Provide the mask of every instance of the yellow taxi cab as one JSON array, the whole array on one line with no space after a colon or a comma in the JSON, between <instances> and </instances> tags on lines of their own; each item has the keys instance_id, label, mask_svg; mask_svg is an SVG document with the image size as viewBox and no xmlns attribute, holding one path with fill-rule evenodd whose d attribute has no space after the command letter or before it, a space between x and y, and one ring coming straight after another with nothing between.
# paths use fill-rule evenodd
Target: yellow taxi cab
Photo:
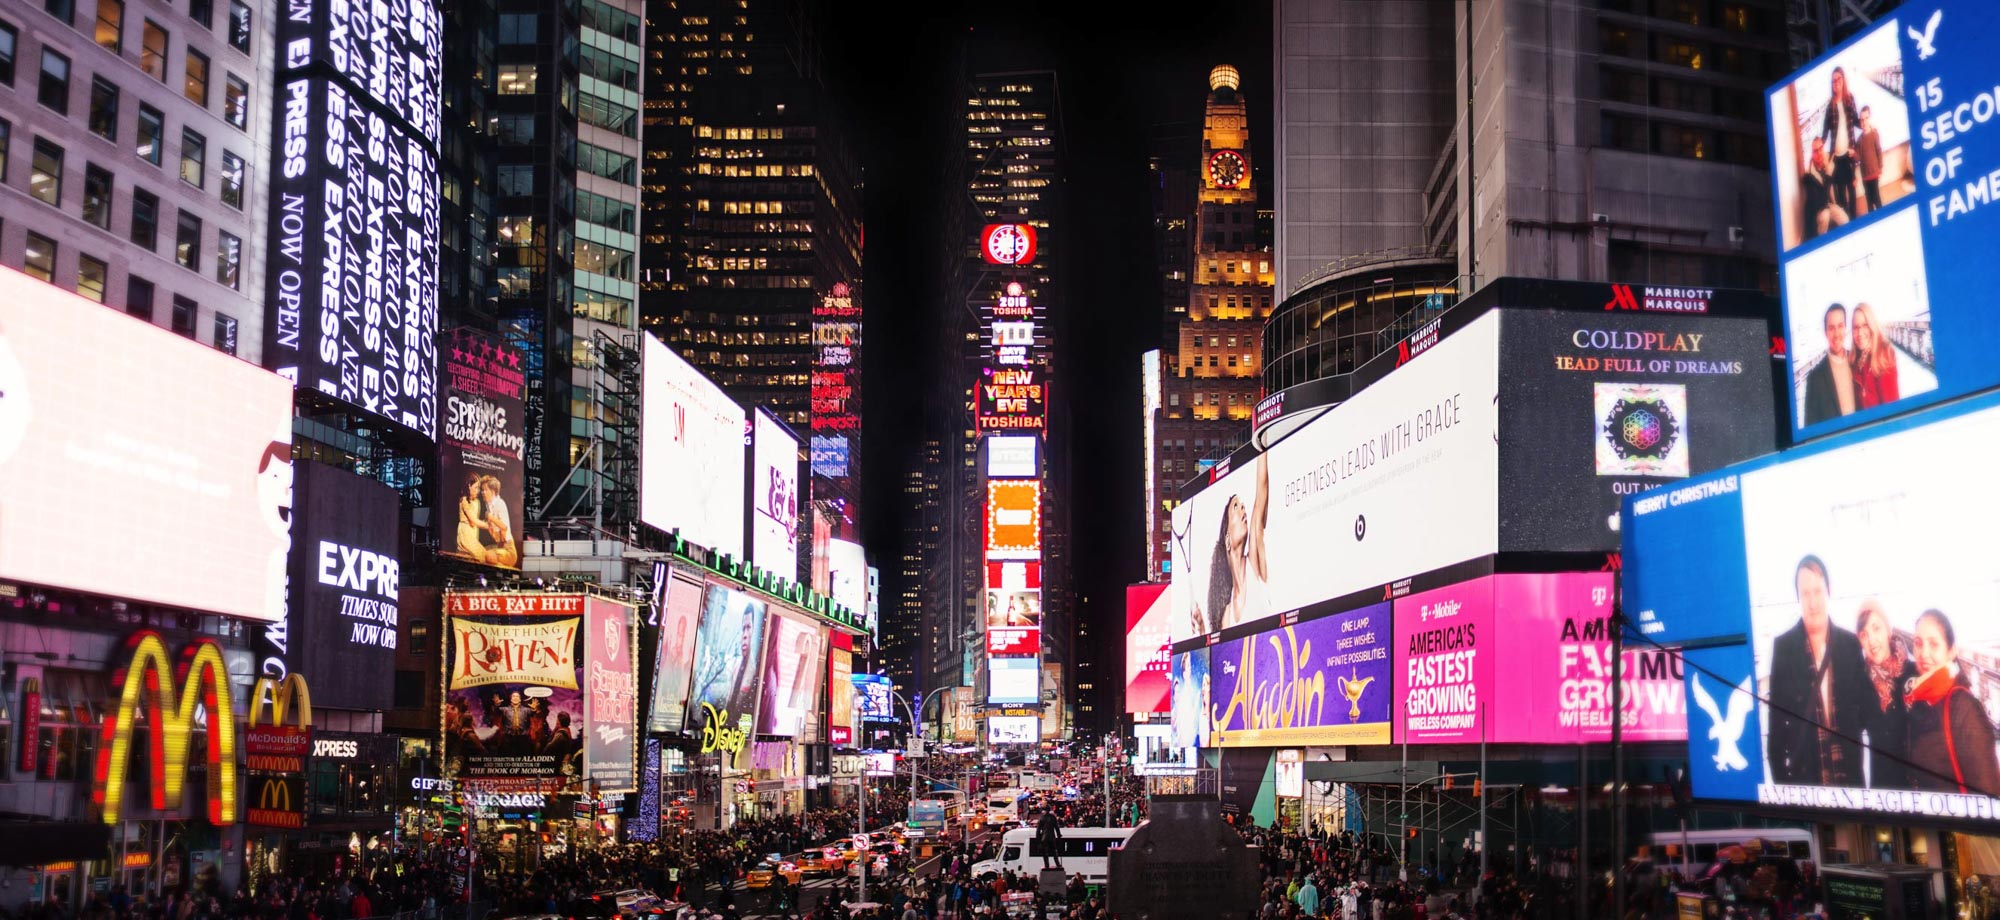
<instances>
[{"instance_id":1,"label":"yellow taxi cab","mask_svg":"<svg viewBox=\"0 0 2000 920\"><path fill-rule=\"evenodd\" d=\"M780 859L768 857L766 860L745 874L745 888L750 889L761 889L771 887L779 877L783 877L787 883L795 886L799 884L803 874L799 865L793 858Z\"/></svg>"},{"instance_id":2,"label":"yellow taxi cab","mask_svg":"<svg viewBox=\"0 0 2000 920\"><path fill-rule=\"evenodd\" d=\"M842 851L832 846L819 849L809 850L789 858L789 862L795 865L800 875L836 875L845 870L846 859Z\"/></svg>"}]
</instances>

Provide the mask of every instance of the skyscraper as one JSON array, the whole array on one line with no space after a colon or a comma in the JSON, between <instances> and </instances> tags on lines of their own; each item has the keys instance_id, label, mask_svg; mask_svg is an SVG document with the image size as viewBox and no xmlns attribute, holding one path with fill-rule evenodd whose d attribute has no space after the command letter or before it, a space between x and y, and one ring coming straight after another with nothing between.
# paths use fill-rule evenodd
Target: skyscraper
<instances>
[{"instance_id":1,"label":"skyscraper","mask_svg":"<svg viewBox=\"0 0 2000 920\"><path fill-rule=\"evenodd\" d=\"M861 178L830 102L822 58L826 5L762 1L674 0L653 4L648 21L651 56L647 69L643 304L644 324L745 406L767 406L803 437L813 458L810 497L817 513L833 517L837 538L858 539L855 517L860 453Z\"/></svg>"},{"instance_id":2,"label":"skyscraper","mask_svg":"<svg viewBox=\"0 0 2000 920\"><path fill-rule=\"evenodd\" d=\"M10 3L0 17L0 110L0 184L6 219L0 226L0 263L252 362L263 360L265 227L269 173L262 162L271 132L273 6L242 0L187 5L160 1Z\"/></svg>"},{"instance_id":3,"label":"skyscraper","mask_svg":"<svg viewBox=\"0 0 2000 920\"><path fill-rule=\"evenodd\" d=\"M1160 177L1187 176L1195 188L1192 214L1182 219L1170 196L1155 206L1157 244L1163 247L1180 232L1174 222L1188 219L1190 250L1186 302L1166 304L1174 335L1162 350L1161 407L1154 425L1155 499L1146 512L1150 547L1155 561L1169 559L1170 505L1181 484L1206 468L1205 460L1242 441L1260 394L1261 336L1273 305L1271 252L1260 219L1250 146L1250 127L1237 69L1225 64L1211 70L1201 137L1187 141L1196 156L1191 176L1168 149L1156 153Z\"/></svg>"}]
</instances>

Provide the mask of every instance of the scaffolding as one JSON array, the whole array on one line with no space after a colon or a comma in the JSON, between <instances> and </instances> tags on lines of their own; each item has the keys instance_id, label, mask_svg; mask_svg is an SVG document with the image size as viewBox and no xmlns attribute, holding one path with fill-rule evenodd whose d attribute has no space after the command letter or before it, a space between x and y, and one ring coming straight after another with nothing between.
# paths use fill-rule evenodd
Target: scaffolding
<instances>
[{"instance_id":1,"label":"scaffolding","mask_svg":"<svg viewBox=\"0 0 2000 920\"><path fill-rule=\"evenodd\" d=\"M623 336L616 340L600 331L594 333L585 352L590 386L583 400L572 399L572 404L583 403L587 436L558 488L538 507L532 508L530 520L545 524L586 524L600 534L621 526L627 533L627 542L636 542L638 479L638 429L640 421L641 365L636 334Z\"/></svg>"}]
</instances>

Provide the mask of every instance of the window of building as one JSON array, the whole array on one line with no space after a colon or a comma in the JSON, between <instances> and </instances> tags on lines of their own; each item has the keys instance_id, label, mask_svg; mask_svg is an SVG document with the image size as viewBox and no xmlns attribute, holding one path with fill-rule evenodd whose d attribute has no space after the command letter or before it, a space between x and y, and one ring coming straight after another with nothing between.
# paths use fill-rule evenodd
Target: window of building
<instances>
[{"instance_id":1,"label":"window of building","mask_svg":"<svg viewBox=\"0 0 2000 920\"><path fill-rule=\"evenodd\" d=\"M577 240L573 250L573 262L575 269L627 281L632 280L632 254L621 249L584 240Z\"/></svg>"},{"instance_id":2,"label":"window of building","mask_svg":"<svg viewBox=\"0 0 2000 920\"><path fill-rule=\"evenodd\" d=\"M535 243L535 219L530 216L504 216L497 219L496 232L500 245L512 247L529 247Z\"/></svg>"},{"instance_id":3,"label":"window of building","mask_svg":"<svg viewBox=\"0 0 2000 920\"><path fill-rule=\"evenodd\" d=\"M202 222L199 217L183 209L178 214L175 253L176 262L183 267L195 271L200 271L200 253L202 229Z\"/></svg>"},{"instance_id":4,"label":"window of building","mask_svg":"<svg viewBox=\"0 0 2000 920\"><path fill-rule=\"evenodd\" d=\"M142 36L141 59L141 68L147 74L164 83L167 78L167 57L168 35L166 30L148 18L144 23Z\"/></svg>"},{"instance_id":5,"label":"window of building","mask_svg":"<svg viewBox=\"0 0 2000 920\"><path fill-rule=\"evenodd\" d=\"M141 103L138 108L136 134L135 153L142 159L156 166L162 163L164 143L164 117L162 113L148 105Z\"/></svg>"},{"instance_id":6,"label":"window of building","mask_svg":"<svg viewBox=\"0 0 2000 920\"><path fill-rule=\"evenodd\" d=\"M61 21L64 25L73 25L74 9L74 0L43 0L43 5L45 12Z\"/></svg>"},{"instance_id":7,"label":"window of building","mask_svg":"<svg viewBox=\"0 0 2000 920\"><path fill-rule=\"evenodd\" d=\"M128 275L125 309L128 314L145 320L149 322L153 320L155 290L152 283L136 275Z\"/></svg>"},{"instance_id":8,"label":"window of building","mask_svg":"<svg viewBox=\"0 0 2000 920\"><path fill-rule=\"evenodd\" d=\"M1658 124L1657 128L1659 144L1658 152L1669 155L1704 159L1712 156L1712 132L1704 129L1670 124Z\"/></svg>"},{"instance_id":9,"label":"window of building","mask_svg":"<svg viewBox=\"0 0 2000 920\"><path fill-rule=\"evenodd\" d=\"M1601 145L1605 147L1636 151L1649 151L1646 122L1640 119L1615 114L1604 114L1600 116L1601 132Z\"/></svg>"},{"instance_id":10,"label":"window of building","mask_svg":"<svg viewBox=\"0 0 2000 920\"><path fill-rule=\"evenodd\" d=\"M1643 57L1643 47L1640 40L1630 28L1600 21L1599 28L1599 51L1604 54L1626 57Z\"/></svg>"},{"instance_id":11,"label":"window of building","mask_svg":"<svg viewBox=\"0 0 2000 920\"><path fill-rule=\"evenodd\" d=\"M40 77L38 87L38 101L45 107L62 114L67 114L68 106L70 71L70 62L67 57L45 47L42 56Z\"/></svg>"},{"instance_id":12,"label":"window of building","mask_svg":"<svg viewBox=\"0 0 2000 920\"><path fill-rule=\"evenodd\" d=\"M18 30L11 24L0 20L0 85L10 86L14 83L18 43Z\"/></svg>"},{"instance_id":13,"label":"window of building","mask_svg":"<svg viewBox=\"0 0 2000 920\"><path fill-rule=\"evenodd\" d=\"M129 237L132 242L150 251L156 250L160 203L156 195L147 191L135 187L132 192L131 225Z\"/></svg>"},{"instance_id":14,"label":"window of building","mask_svg":"<svg viewBox=\"0 0 2000 920\"><path fill-rule=\"evenodd\" d=\"M580 73L618 87L635 92L639 91L639 68L636 63L617 54L585 45L580 49L578 60Z\"/></svg>"},{"instance_id":15,"label":"window of building","mask_svg":"<svg viewBox=\"0 0 2000 920\"><path fill-rule=\"evenodd\" d=\"M231 0L228 27L228 41L231 46L242 52L248 53L251 49L252 23L252 8L242 0Z\"/></svg>"},{"instance_id":16,"label":"window of building","mask_svg":"<svg viewBox=\"0 0 2000 920\"><path fill-rule=\"evenodd\" d=\"M184 127L182 139L180 172L182 180L198 187L203 187L205 180L206 144L205 137L199 133Z\"/></svg>"},{"instance_id":17,"label":"window of building","mask_svg":"<svg viewBox=\"0 0 2000 920\"><path fill-rule=\"evenodd\" d=\"M1693 42L1669 36L1655 36L1654 40L1655 48L1654 59L1659 62L1699 70L1703 68L1703 54L1700 46Z\"/></svg>"},{"instance_id":18,"label":"window of building","mask_svg":"<svg viewBox=\"0 0 2000 920\"><path fill-rule=\"evenodd\" d=\"M116 141L117 120L120 103L120 90L117 85L97 76L92 83L89 118L89 129L94 133L108 140Z\"/></svg>"},{"instance_id":19,"label":"window of building","mask_svg":"<svg viewBox=\"0 0 2000 920\"><path fill-rule=\"evenodd\" d=\"M221 155L219 175L220 183L219 193L222 201L225 205L239 210L243 209L243 201L247 167L244 159L226 150Z\"/></svg>"},{"instance_id":20,"label":"window of building","mask_svg":"<svg viewBox=\"0 0 2000 920\"><path fill-rule=\"evenodd\" d=\"M204 28L212 28L213 12L213 0L189 0L189 17Z\"/></svg>"},{"instance_id":21,"label":"window of building","mask_svg":"<svg viewBox=\"0 0 2000 920\"><path fill-rule=\"evenodd\" d=\"M219 230L216 257L216 281L233 290L240 289L240 280L242 252L241 240L233 234Z\"/></svg>"},{"instance_id":22,"label":"window of building","mask_svg":"<svg viewBox=\"0 0 2000 920\"><path fill-rule=\"evenodd\" d=\"M534 194L534 167L530 165L509 164L500 166L498 171L497 184L499 194L503 196L525 196Z\"/></svg>"},{"instance_id":23,"label":"window of building","mask_svg":"<svg viewBox=\"0 0 2000 920\"><path fill-rule=\"evenodd\" d=\"M588 192L580 191L575 195L577 219L629 233L634 232L636 213L634 206L625 202Z\"/></svg>"},{"instance_id":24,"label":"window of building","mask_svg":"<svg viewBox=\"0 0 2000 920\"><path fill-rule=\"evenodd\" d=\"M10 161L11 141L11 123L4 119L0 119L0 184L5 182Z\"/></svg>"},{"instance_id":25,"label":"window of building","mask_svg":"<svg viewBox=\"0 0 2000 920\"><path fill-rule=\"evenodd\" d=\"M86 164L84 179L83 220L102 229L109 229L113 198L113 178L111 172L93 164Z\"/></svg>"},{"instance_id":26,"label":"window of building","mask_svg":"<svg viewBox=\"0 0 2000 920\"><path fill-rule=\"evenodd\" d=\"M632 108L589 93L581 93L577 106L578 121L628 137L636 137L638 111Z\"/></svg>"},{"instance_id":27,"label":"window of building","mask_svg":"<svg viewBox=\"0 0 2000 920\"><path fill-rule=\"evenodd\" d=\"M26 234L26 244L24 252L24 272L29 275L45 282L51 282L54 274L57 247L54 241L31 231Z\"/></svg>"},{"instance_id":28,"label":"window of building","mask_svg":"<svg viewBox=\"0 0 2000 920\"><path fill-rule=\"evenodd\" d=\"M184 82L184 94L188 100L204 108L208 105L209 87L209 68L210 60L206 55L189 47L185 53Z\"/></svg>"},{"instance_id":29,"label":"window of building","mask_svg":"<svg viewBox=\"0 0 2000 920\"><path fill-rule=\"evenodd\" d=\"M247 82L232 74L226 77L225 86L225 97L224 118L227 123L239 129L245 129L247 125L250 102Z\"/></svg>"},{"instance_id":30,"label":"window of building","mask_svg":"<svg viewBox=\"0 0 2000 920\"><path fill-rule=\"evenodd\" d=\"M617 39L636 45L641 42L642 19L638 16L596 0L583 0L579 10L579 19L582 26L595 29Z\"/></svg>"},{"instance_id":31,"label":"window of building","mask_svg":"<svg viewBox=\"0 0 2000 920\"><path fill-rule=\"evenodd\" d=\"M499 66L496 92L501 95L518 95L533 94L537 88L538 64L508 64Z\"/></svg>"},{"instance_id":32,"label":"window of building","mask_svg":"<svg viewBox=\"0 0 2000 920\"><path fill-rule=\"evenodd\" d=\"M34 144L31 164L30 187L31 196L50 205L61 206L62 167L65 153L62 148L43 138L37 138Z\"/></svg>"},{"instance_id":33,"label":"window of building","mask_svg":"<svg viewBox=\"0 0 2000 920\"><path fill-rule=\"evenodd\" d=\"M498 42L502 44L535 44L538 40L538 14L504 13L499 15Z\"/></svg>"},{"instance_id":34,"label":"window of building","mask_svg":"<svg viewBox=\"0 0 2000 920\"><path fill-rule=\"evenodd\" d=\"M536 121L534 115L525 113L505 113L498 116L496 124L496 137L503 144L531 145L535 143L536 133Z\"/></svg>"},{"instance_id":35,"label":"window of building","mask_svg":"<svg viewBox=\"0 0 2000 920\"><path fill-rule=\"evenodd\" d=\"M218 312L213 315L212 330L212 343L215 348L231 355L237 355L239 346L238 339L238 322L234 317Z\"/></svg>"},{"instance_id":36,"label":"window of building","mask_svg":"<svg viewBox=\"0 0 2000 920\"><path fill-rule=\"evenodd\" d=\"M90 256L80 254L76 292L80 295L101 304L105 301L106 289L108 282L108 266L104 261Z\"/></svg>"},{"instance_id":37,"label":"window of building","mask_svg":"<svg viewBox=\"0 0 2000 920\"><path fill-rule=\"evenodd\" d=\"M99 45L115 54L122 53L122 31L125 8L124 0L97 0L95 39Z\"/></svg>"},{"instance_id":38,"label":"window of building","mask_svg":"<svg viewBox=\"0 0 2000 920\"><path fill-rule=\"evenodd\" d=\"M171 329L175 332L191 339L195 337L195 329L198 312L198 303L183 295L174 295L172 303Z\"/></svg>"}]
</instances>

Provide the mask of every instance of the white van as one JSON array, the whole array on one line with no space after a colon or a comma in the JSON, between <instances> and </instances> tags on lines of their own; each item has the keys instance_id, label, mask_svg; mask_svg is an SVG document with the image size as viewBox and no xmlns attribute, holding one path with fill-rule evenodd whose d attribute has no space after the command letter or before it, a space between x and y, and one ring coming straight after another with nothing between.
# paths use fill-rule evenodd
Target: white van
<instances>
[{"instance_id":1,"label":"white van","mask_svg":"<svg viewBox=\"0 0 2000 920\"><path fill-rule=\"evenodd\" d=\"M1714 830L1690 830L1684 834L1678 830L1662 830L1651 833L1649 841L1656 853L1655 862L1678 868L1685 864L1694 872L1700 872L1714 862L1718 851L1754 840L1762 841L1765 854L1788 856L1796 862L1811 860L1815 865L1822 865L1817 835L1812 831L1798 828L1734 828Z\"/></svg>"},{"instance_id":2,"label":"white van","mask_svg":"<svg viewBox=\"0 0 2000 920\"><path fill-rule=\"evenodd\" d=\"M1121 846L1134 833L1132 828L1085 828L1067 827L1060 830L1064 850L1054 858L1067 876L1082 875L1087 883L1102 884L1108 882L1108 855L1111 850ZM975 863L972 867L973 878L1009 871L1034 878L1044 865L1043 855L1032 828L1018 828L1004 833L997 858Z\"/></svg>"},{"instance_id":3,"label":"white van","mask_svg":"<svg viewBox=\"0 0 2000 920\"><path fill-rule=\"evenodd\" d=\"M1025 790L1014 788L1004 788L988 791L984 796L985 819L988 826L1017 823L1020 818L1019 808L1021 799L1027 794Z\"/></svg>"}]
</instances>

